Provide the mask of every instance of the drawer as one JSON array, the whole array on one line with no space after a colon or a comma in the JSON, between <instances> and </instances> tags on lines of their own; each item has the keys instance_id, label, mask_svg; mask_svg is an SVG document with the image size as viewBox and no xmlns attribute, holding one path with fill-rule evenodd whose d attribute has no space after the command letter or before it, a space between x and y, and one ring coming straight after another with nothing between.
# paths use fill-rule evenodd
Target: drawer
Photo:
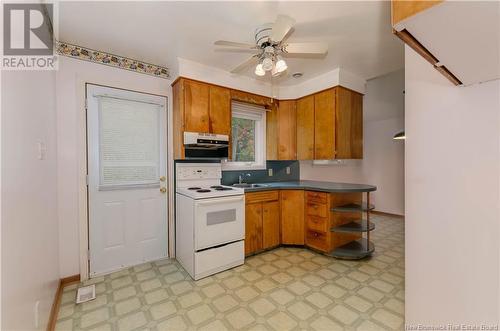
<instances>
[{"instance_id":1,"label":"drawer","mask_svg":"<svg viewBox=\"0 0 500 331\"><path fill-rule=\"evenodd\" d=\"M221 246L204 250L199 252L194 252L194 274L190 274L194 280L197 280L219 272L225 270L244 264L244 241L243 240Z\"/></svg>"},{"instance_id":2,"label":"drawer","mask_svg":"<svg viewBox=\"0 0 500 331\"><path fill-rule=\"evenodd\" d=\"M306 201L309 202L313 202L322 204L326 204L328 199L328 193L323 192L307 191L306 194Z\"/></svg>"},{"instance_id":3,"label":"drawer","mask_svg":"<svg viewBox=\"0 0 500 331\"><path fill-rule=\"evenodd\" d=\"M309 201L306 206L306 214L310 216L324 217L328 217L328 209L326 204L309 203Z\"/></svg>"},{"instance_id":4,"label":"drawer","mask_svg":"<svg viewBox=\"0 0 500 331\"><path fill-rule=\"evenodd\" d=\"M277 191L264 191L260 192L254 192L246 193L245 195L245 199L246 203L252 203L270 201L275 201L279 199L279 192Z\"/></svg>"},{"instance_id":5,"label":"drawer","mask_svg":"<svg viewBox=\"0 0 500 331\"><path fill-rule=\"evenodd\" d=\"M320 232L326 233L329 232L328 225L328 218L327 218L308 217L307 220L307 228L313 230Z\"/></svg>"},{"instance_id":6,"label":"drawer","mask_svg":"<svg viewBox=\"0 0 500 331\"><path fill-rule=\"evenodd\" d=\"M306 245L321 251L326 252L328 251L328 241L327 234L315 231L309 230L309 228L306 232Z\"/></svg>"}]
</instances>

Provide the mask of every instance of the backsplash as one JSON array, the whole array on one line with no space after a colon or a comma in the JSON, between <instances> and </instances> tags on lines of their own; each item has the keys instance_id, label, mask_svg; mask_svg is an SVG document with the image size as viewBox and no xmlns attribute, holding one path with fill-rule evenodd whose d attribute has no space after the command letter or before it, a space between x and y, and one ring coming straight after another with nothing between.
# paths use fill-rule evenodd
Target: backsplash
<instances>
[{"instance_id":1,"label":"backsplash","mask_svg":"<svg viewBox=\"0 0 500 331\"><path fill-rule=\"evenodd\" d=\"M296 181L300 180L300 167L298 161L267 161L266 164L267 170L262 170L224 171L222 173L222 185L231 185L238 182L239 174L244 176L243 182L250 183L267 182L290 181ZM290 174L286 174L286 168L290 166ZM269 176L269 169L273 169L273 176ZM246 176L246 174L250 174L250 176Z\"/></svg>"}]
</instances>

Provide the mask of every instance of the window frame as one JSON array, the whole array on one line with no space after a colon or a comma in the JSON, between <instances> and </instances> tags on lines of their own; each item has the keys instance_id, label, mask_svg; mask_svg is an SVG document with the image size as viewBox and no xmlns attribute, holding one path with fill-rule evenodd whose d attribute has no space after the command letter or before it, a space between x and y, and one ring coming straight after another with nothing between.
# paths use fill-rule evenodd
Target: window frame
<instances>
[{"instance_id":1,"label":"window frame","mask_svg":"<svg viewBox=\"0 0 500 331\"><path fill-rule=\"evenodd\" d=\"M234 110L232 105L231 122L233 117L254 120L255 122L255 161L249 162L225 160L222 165L224 170L259 170L266 169L266 111L265 107L260 110L259 108L249 103L247 109L242 109ZM239 105L244 105L240 108L245 108L246 104L238 102ZM231 125L231 134L232 132L232 123Z\"/></svg>"}]
</instances>

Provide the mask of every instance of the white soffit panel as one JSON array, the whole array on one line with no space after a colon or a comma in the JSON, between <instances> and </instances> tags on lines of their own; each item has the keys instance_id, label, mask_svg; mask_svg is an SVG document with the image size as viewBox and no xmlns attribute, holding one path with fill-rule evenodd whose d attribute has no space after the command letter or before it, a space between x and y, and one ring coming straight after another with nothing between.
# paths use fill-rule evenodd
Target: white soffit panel
<instances>
[{"instance_id":1,"label":"white soffit panel","mask_svg":"<svg viewBox=\"0 0 500 331\"><path fill-rule=\"evenodd\" d=\"M405 21L404 25L409 32L420 42L446 67L466 85L492 80L500 78L500 2L494 1L447 1Z\"/></svg>"}]
</instances>

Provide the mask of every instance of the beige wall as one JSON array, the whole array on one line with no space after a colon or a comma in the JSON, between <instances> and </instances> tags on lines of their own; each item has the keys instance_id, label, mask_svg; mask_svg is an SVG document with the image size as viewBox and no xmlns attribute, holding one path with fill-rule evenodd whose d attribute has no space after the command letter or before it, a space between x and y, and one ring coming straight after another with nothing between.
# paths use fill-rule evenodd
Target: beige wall
<instances>
[{"instance_id":1,"label":"beige wall","mask_svg":"<svg viewBox=\"0 0 500 331\"><path fill-rule=\"evenodd\" d=\"M60 240L59 245L60 271L62 277L80 274L80 241L79 216L84 206L78 204L82 197L81 191L81 177L82 151L85 147L82 143L82 131L85 127L84 102L85 82L98 84L155 94L166 95L169 103L168 107L171 111L171 85L172 81L147 75L65 57L59 57L60 61L56 78L57 88L57 114L58 130L57 134L58 148L58 156L57 160L59 183L58 187L59 223Z\"/></svg>"},{"instance_id":2,"label":"beige wall","mask_svg":"<svg viewBox=\"0 0 500 331\"><path fill-rule=\"evenodd\" d=\"M370 196L377 210L400 215L404 215L404 142L392 140L393 135L404 128L404 70L400 70L374 79L367 81L366 93L363 100L364 116L364 156L362 160L344 160L340 164L318 165L310 161L300 161L300 175L302 180L318 180L342 182L363 183L376 185L378 189Z\"/></svg>"},{"instance_id":3,"label":"beige wall","mask_svg":"<svg viewBox=\"0 0 500 331\"><path fill-rule=\"evenodd\" d=\"M455 87L406 45L405 57L406 67L406 170L406 226L405 230L406 260L406 323L430 325L463 324L470 325L499 324L499 231L500 215L499 211L500 161L500 80L464 87Z\"/></svg>"},{"instance_id":4,"label":"beige wall","mask_svg":"<svg viewBox=\"0 0 500 331\"><path fill-rule=\"evenodd\" d=\"M2 180L1 187L1 263L1 300L2 330L35 330L35 307L38 301L38 329L45 329L59 279L57 203L57 159L55 97L55 73L36 71L2 71L1 76L2 115L1 128L1 176ZM43 159L39 159L39 142L47 148Z\"/></svg>"}]
</instances>

